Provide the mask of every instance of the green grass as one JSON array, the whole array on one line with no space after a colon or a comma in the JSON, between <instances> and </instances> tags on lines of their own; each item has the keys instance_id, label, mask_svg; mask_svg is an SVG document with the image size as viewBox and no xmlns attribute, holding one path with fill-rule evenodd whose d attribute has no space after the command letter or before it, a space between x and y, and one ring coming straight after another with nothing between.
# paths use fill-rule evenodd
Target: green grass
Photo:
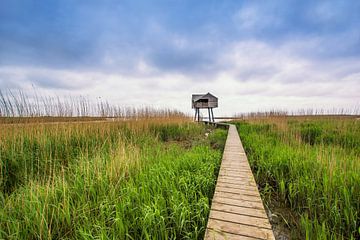
<instances>
[{"instance_id":1,"label":"green grass","mask_svg":"<svg viewBox=\"0 0 360 240\"><path fill-rule=\"evenodd\" d=\"M226 134L225 130L212 130L209 137L205 138L206 126L183 122L182 123L148 121L132 121L121 123L67 123L51 125L28 125L21 126L3 125L0 146L0 206L0 239L164 239L201 239L205 231L210 202L212 197Z\"/></svg>"},{"instance_id":2,"label":"green grass","mask_svg":"<svg viewBox=\"0 0 360 240\"><path fill-rule=\"evenodd\" d=\"M283 117L281 118L250 122L242 122L236 123L257 182L260 186L262 196L268 206L276 213L277 209L271 207L275 206L288 209L289 214L283 216L292 232L292 238L307 239L360 239L360 122L354 119L331 118L323 119L319 118L303 120Z\"/></svg>"}]
</instances>

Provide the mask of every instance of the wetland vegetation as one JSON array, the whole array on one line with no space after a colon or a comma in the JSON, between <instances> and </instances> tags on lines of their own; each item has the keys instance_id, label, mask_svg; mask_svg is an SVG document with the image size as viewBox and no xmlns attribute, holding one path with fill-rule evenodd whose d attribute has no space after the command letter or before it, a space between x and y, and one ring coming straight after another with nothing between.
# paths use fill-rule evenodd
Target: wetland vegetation
<instances>
[{"instance_id":1,"label":"wetland vegetation","mask_svg":"<svg viewBox=\"0 0 360 240\"><path fill-rule=\"evenodd\" d=\"M291 230L291 239L360 239L360 121L354 117L318 116L308 116L298 117L278 116L270 117L251 118L236 123L239 132L256 180L260 188L263 199L272 212L270 215L276 216Z\"/></svg>"}]
</instances>

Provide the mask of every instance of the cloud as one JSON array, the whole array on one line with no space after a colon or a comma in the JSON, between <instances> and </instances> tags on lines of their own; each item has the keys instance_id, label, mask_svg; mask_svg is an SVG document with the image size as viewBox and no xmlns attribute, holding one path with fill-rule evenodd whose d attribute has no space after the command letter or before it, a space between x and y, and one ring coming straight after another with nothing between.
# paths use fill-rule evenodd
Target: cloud
<instances>
[{"instance_id":1,"label":"cloud","mask_svg":"<svg viewBox=\"0 0 360 240\"><path fill-rule=\"evenodd\" d=\"M88 89L100 83L102 79L102 74L95 72L87 72L67 70L63 70L53 69L41 67L26 67L8 66L0 67L0 79L6 84L1 87L8 88L14 88L14 87L23 89L36 87L37 88L45 89L62 90L72 90L70 91L84 90Z\"/></svg>"},{"instance_id":2,"label":"cloud","mask_svg":"<svg viewBox=\"0 0 360 240\"><path fill-rule=\"evenodd\" d=\"M281 27L283 23L283 20L280 15L277 15L274 8L267 5L267 7L263 7L262 5L251 3L252 4L246 5L241 8L233 15L233 19L235 24L241 31L246 30L254 31L255 30L259 31L263 30L267 28L271 28L272 29Z\"/></svg>"},{"instance_id":3,"label":"cloud","mask_svg":"<svg viewBox=\"0 0 360 240\"><path fill-rule=\"evenodd\" d=\"M149 58L150 64L160 70L165 71L175 72L187 74L198 74L202 73L206 76L211 70L215 62L213 58L211 57L211 53L205 50L197 49L182 49L167 47L162 47L161 49L157 49L150 54Z\"/></svg>"},{"instance_id":4,"label":"cloud","mask_svg":"<svg viewBox=\"0 0 360 240\"><path fill-rule=\"evenodd\" d=\"M44 90L52 90L65 95L70 94L86 95L95 98L102 97L120 105L151 105L157 107L175 107L186 112L190 111L189 102L191 93L210 91L219 96L221 108L217 113L228 114L241 111L252 111L283 108L292 109L316 107L353 106L358 104L360 88L358 82L360 71L360 62L352 59L343 60L335 59L322 60L305 58L294 54L292 48L294 44L290 42L278 48L264 42L251 40L247 41L240 41L227 46L214 60L214 66L223 66L216 69L216 73L211 78L200 81L189 70L186 75L179 71L167 71L149 63L143 59L136 64L137 71L142 75L113 72L105 72L101 70L62 70L46 68L0 67L0 80L9 79L13 82L21 83L21 87L25 89L32 89L32 85ZM232 100L238 103L234 109Z\"/></svg>"},{"instance_id":5,"label":"cloud","mask_svg":"<svg viewBox=\"0 0 360 240\"><path fill-rule=\"evenodd\" d=\"M189 99L192 92L212 92L220 97L220 112L230 114L234 112L273 108L299 108L315 106L350 106L359 104L360 40L360 3L341 1L288 1L282 0L274 2L238 1L173 1L169 4L161 1L157 4L131 1L112 1L77 3L67 0L55 3L37 3L30 1L5 1L0 2L0 88L19 88L31 90L34 86L42 90L66 95L71 94L105 98L121 105L148 104L158 106L177 107L184 111L189 111Z\"/></svg>"}]
</instances>

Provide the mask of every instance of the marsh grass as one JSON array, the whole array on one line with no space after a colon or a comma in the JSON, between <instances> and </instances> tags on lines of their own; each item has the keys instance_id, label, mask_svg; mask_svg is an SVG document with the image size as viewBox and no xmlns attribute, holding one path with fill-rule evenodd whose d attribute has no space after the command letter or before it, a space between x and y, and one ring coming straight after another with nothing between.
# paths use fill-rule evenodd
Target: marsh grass
<instances>
[{"instance_id":1,"label":"marsh grass","mask_svg":"<svg viewBox=\"0 0 360 240\"><path fill-rule=\"evenodd\" d=\"M164 118L185 117L185 114L177 110L166 108L157 108L149 106L133 107L135 106L118 106L110 103L106 100L98 99L96 100L81 96L76 97L72 96L66 97L61 97L53 95L46 95L35 90L29 96L20 90L0 90L0 123L35 122L47 120L48 121L85 121L94 117L98 120L104 120L104 118L126 119L153 118Z\"/></svg>"},{"instance_id":2,"label":"marsh grass","mask_svg":"<svg viewBox=\"0 0 360 240\"><path fill-rule=\"evenodd\" d=\"M222 148L226 135L225 130L213 130L209 137L205 138L206 126L190 123L184 118L143 119L111 122L81 122L45 124L0 124L0 213L0 239L161 239L202 239L205 230L210 201L214 190L216 178L220 163Z\"/></svg>"},{"instance_id":3,"label":"marsh grass","mask_svg":"<svg viewBox=\"0 0 360 240\"><path fill-rule=\"evenodd\" d=\"M285 220L292 231L292 238L307 239L359 239L360 233L360 122L353 117L308 117L279 117L259 118L237 123L238 129L258 184L261 188L263 197L268 206L278 205L291 211Z\"/></svg>"}]
</instances>

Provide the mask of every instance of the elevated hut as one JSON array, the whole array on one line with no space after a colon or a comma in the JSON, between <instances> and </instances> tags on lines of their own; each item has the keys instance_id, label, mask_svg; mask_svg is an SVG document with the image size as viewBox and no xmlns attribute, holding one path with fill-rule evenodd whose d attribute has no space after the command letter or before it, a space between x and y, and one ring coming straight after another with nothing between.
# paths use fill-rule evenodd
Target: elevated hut
<instances>
[{"instance_id":1,"label":"elevated hut","mask_svg":"<svg viewBox=\"0 0 360 240\"><path fill-rule=\"evenodd\" d=\"M210 122L214 122L214 119L213 108L217 108L218 106L218 98L211 94L212 93L207 93L205 94L193 94L192 97L192 108L195 109L195 115L194 120L200 121L200 109L208 109L208 113L209 119Z\"/></svg>"}]
</instances>

